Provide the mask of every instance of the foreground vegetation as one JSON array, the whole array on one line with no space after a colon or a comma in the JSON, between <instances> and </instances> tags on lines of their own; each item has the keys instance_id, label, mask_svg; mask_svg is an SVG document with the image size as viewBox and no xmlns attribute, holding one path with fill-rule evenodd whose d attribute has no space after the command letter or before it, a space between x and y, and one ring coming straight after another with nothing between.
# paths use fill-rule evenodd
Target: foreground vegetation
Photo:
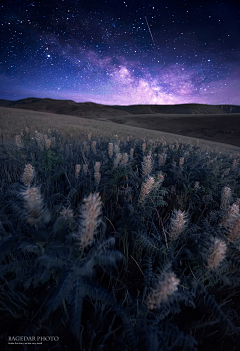
<instances>
[{"instance_id":1,"label":"foreground vegetation","mask_svg":"<svg viewBox=\"0 0 240 351\"><path fill-rule=\"evenodd\" d=\"M1 186L0 209L0 335L3 350L11 349L7 342L10 335L36 336L43 335L60 337L58 341L50 341L39 345L18 346L22 350L102 350L214 350L234 350L239 338L240 246L240 171L238 155L225 156L183 143L168 144L163 140L139 140L129 137L120 140L117 136L92 138L91 134L86 135L85 140L74 138L65 138L55 130L50 130L44 135L38 132L32 137L27 127L16 137L15 142L0 144L0 172Z\"/></svg>"}]
</instances>

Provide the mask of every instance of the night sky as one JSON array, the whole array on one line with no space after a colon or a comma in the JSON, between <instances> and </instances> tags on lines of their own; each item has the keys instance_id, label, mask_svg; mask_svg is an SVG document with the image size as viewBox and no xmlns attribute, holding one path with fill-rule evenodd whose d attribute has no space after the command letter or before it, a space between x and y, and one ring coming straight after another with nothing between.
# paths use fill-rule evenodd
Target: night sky
<instances>
[{"instance_id":1,"label":"night sky","mask_svg":"<svg viewBox=\"0 0 240 351\"><path fill-rule=\"evenodd\" d=\"M233 104L240 105L240 1L184 0L133 1L107 0L48 0L34 1L20 0L10 1L0 1L0 99L14 100L33 97L73 100L77 102L92 102L113 105L201 103L210 104Z\"/></svg>"}]
</instances>

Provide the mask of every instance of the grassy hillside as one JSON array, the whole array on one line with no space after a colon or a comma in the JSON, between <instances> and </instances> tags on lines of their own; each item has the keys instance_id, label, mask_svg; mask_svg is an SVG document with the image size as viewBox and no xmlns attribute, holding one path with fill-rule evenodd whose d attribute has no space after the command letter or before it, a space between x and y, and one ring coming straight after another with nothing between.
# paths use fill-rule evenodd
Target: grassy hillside
<instances>
[{"instance_id":1,"label":"grassy hillside","mask_svg":"<svg viewBox=\"0 0 240 351\"><path fill-rule=\"evenodd\" d=\"M202 148L178 141L166 142L164 133L152 132L151 140L146 133L143 139L131 135L145 130L132 127L74 117L79 122L78 129L69 116L60 123L61 129L68 128L71 121L74 132L81 132L81 137L63 135L52 128L42 134L42 127L57 123L58 116L50 120L51 115L21 110L22 114L21 129L12 141L0 144L0 178L1 182L0 213L0 350L12 350L16 345L7 345L8 335L57 336L54 340L43 340L43 344L30 346L29 351L56 350L93 351L97 350L136 351L233 351L239 340L240 332L240 309L239 305L240 283L240 175L239 152L223 155L212 148L206 153ZM37 123L39 130L31 134L29 129L35 127ZM18 345L18 350L25 351L25 345ZM11 120L10 116L5 116L5 123ZM115 133L111 135L111 125Z\"/></svg>"},{"instance_id":2,"label":"grassy hillside","mask_svg":"<svg viewBox=\"0 0 240 351\"><path fill-rule=\"evenodd\" d=\"M167 141L172 142L176 140L183 141L195 144L197 143L206 149L217 148L220 152L239 151L240 141L240 131L239 114L216 115L218 116L200 115L185 116L179 115L163 115L113 116L87 117L85 118L66 115L62 115L18 109L0 107L0 121L1 137L5 140L13 138L26 125L29 129L32 135L36 129L46 133L49 128L56 128L62 133L68 136L72 135L81 138L83 131L86 135L90 132L94 135L98 135L109 136L113 134L117 134L122 137L129 135L141 138L147 137L152 138L163 138Z\"/></svg>"}]
</instances>

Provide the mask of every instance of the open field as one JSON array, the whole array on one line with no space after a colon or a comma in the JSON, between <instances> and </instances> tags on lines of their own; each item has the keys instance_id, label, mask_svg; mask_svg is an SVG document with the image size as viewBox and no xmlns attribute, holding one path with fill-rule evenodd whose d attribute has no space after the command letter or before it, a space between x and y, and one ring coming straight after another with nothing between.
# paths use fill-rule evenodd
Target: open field
<instances>
[{"instance_id":1,"label":"open field","mask_svg":"<svg viewBox=\"0 0 240 351\"><path fill-rule=\"evenodd\" d=\"M108 137L116 133L120 137L131 135L135 138L142 138L163 139L167 142L173 142L176 140L192 144L196 144L205 149L215 149L223 153L227 153L231 152L236 153L240 152L240 113L215 115L179 115L167 114L169 115L155 114L148 115L144 114L123 116L85 116L85 118L73 116L43 112L39 112L13 108L4 107L0 107L0 122L1 136L2 140L12 140L23 128L28 127L31 135L35 132L35 130L46 133L49 128L58 129L59 132L69 136L71 135L85 138L87 133L92 133L92 136L102 135Z\"/></svg>"},{"instance_id":2,"label":"open field","mask_svg":"<svg viewBox=\"0 0 240 351\"><path fill-rule=\"evenodd\" d=\"M227 121L234 114L174 115L139 114L98 116L96 107L93 115L75 116L5 107L0 107L1 138L0 143L0 280L1 286L0 297L0 350L11 350L6 342L9 329L13 335L59 335L50 349L60 350L153 351L157 350L206 351L234 351L240 336L239 288L240 284L240 161L240 147L204 139L205 135L200 133L201 139L188 136L210 123L211 118L217 118L211 129L213 135L219 126L227 138ZM44 346L40 345L33 351L42 351Z\"/></svg>"}]
</instances>

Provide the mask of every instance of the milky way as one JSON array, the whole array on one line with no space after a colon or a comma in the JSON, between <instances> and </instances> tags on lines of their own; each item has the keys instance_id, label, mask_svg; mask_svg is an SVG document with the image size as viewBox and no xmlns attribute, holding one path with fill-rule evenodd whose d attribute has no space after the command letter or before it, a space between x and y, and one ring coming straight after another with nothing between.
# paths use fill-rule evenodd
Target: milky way
<instances>
[{"instance_id":1,"label":"milky way","mask_svg":"<svg viewBox=\"0 0 240 351\"><path fill-rule=\"evenodd\" d=\"M73 100L77 102L91 101L96 103L114 105L199 103L214 104L240 104L240 4L222 0L142 1L101 0L93 1L64 0L40 1L1 1L0 10L0 36L1 40L0 55L0 99L15 100L30 97L35 97Z\"/></svg>"}]
</instances>

